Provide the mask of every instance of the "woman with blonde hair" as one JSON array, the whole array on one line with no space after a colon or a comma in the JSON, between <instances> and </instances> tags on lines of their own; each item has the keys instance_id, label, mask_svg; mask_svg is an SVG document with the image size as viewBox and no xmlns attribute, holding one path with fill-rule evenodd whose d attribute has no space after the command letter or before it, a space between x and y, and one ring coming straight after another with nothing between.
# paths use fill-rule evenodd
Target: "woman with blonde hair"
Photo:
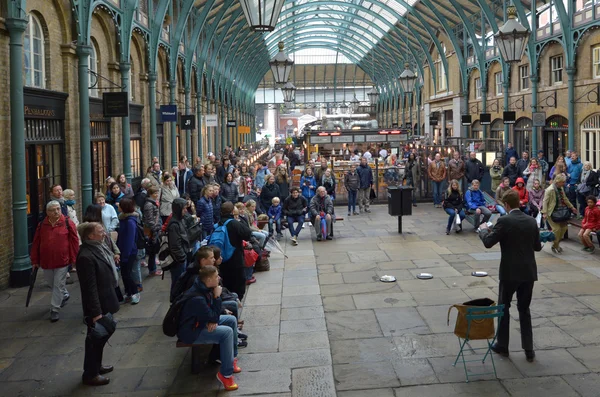
<instances>
[{"instance_id":1,"label":"woman with blonde hair","mask_svg":"<svg viewBox=\"0 0 600 397\"><path fill-rule=\"evenodd\" d=\"M541 167L537 158L532 158L527 168L523 171L523 175L527 178L527 182L526 187L529 190L533 189L534 181L536 180L543 181L543 171Z\"/></svg>"},{"instance_id":2,"label":"woman with blonde hair","mask_svg":"<svg viewBox=\"0 0 600 397\"><path fill-rule=\"evenodd\" d=\"M179 192L176 186L174 181L174 177L168 173L164 173L163 178L163 185L161 189L160 204L160 214L162 219L163 225L166 220L172 213L172 204L175 199L180 197Z\"/></svg>"},{"instance_id":3,"label":"woman with blonde hair","mask_svg":"<svg viewBox=\"0 0 600 397\"><path fill-rule=\"evenodd\" d=\"M462 229L462 220L464 220L465 216L463 205L464 199L459 182L455 179L451 180L443 201L443 207L445 211L449 216L446 230L446 234L449 235L456 216L458 213L461 222L458 226L457 233L461 233Z\"/></svg>"},{"instance_id":4,"label":"woman with blonde hair","mask_svg":"<svg viewBox=\"0 0 600 397\"><path fill-rule=\"evenodd\" d=\"M276 168L275 174L275 183L278 185L280 193L278 196L283 204L284 200L289 196L290 188L289 177L287 171L286 165L281 165Z\"/></svg>"},{"instance_id":5,"label":"woman with blonde hair","mask_svg":"<svg viewBox=\"0 0 600 397\"><path fill-rule=\"evenodd\" d=\"M562 253L563 251L559 244L567 230L568 221L572 213L577 213L576 209L568 199L564 190L564 186L567 178L564 174L560 173L555 176L551 185L545 190L543 204L540 211L543 215L543 218L547 220L555 236L555 239L551 248L554 253Z\"/></svg>"}]
</instances>

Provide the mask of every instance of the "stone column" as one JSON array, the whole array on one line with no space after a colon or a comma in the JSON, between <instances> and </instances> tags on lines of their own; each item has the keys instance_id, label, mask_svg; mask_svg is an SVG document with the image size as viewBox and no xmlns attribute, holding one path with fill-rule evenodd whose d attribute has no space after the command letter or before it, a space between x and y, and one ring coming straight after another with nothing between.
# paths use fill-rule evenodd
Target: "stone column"
<instances>
[{"instance_id":1,"label":"stone column","mask_svg":"<svg viewBox=\"0 0 600 397\"><path fill-rule=\"evenodd\" d=\"M157 131L156 108L156 86L157 74L153 72L148 73L149 91L150 132L150 140L151 158L158 157Z\"/></svg>"},{"instance_id":2,"label":"stone column","mask_svg":"<svg viewBox=\"0 0 600 397\"><path fill-rule=\"evenodd\" d=\"M177 132L176 121L170 122L171 140L171 154L172 166L174 167L178 165L177 146ZM175 106L176 102L176 80L172 79L170 82L170 104Z\"/></svg>"},{"instance_id":3,"label":"stone column","mask_svg":"<svg viewBox=\"0 0 600 397\"><path fill-rule=\"evenodd\" d=\"M567 67L566 70L568 77L568 149L572 151L575 150L574 136L575 132L575 87L576 67Z\"/></svg>"},{"instance_id":4,"label":"stone column","mask_svg":"<svg viewBox=\"0 0 600 397\"><path fill-rule=\"evenodd\" d=\"M80 144L81 160L81 182L82 208L84 209L92 204L92 188L91 150L90 129L89 100L89 58L92 51L91 47L87 45L77 45L78 67L79 89Z\"/></svg>"},{"instance_id":5,"label":"stone column","mask_svg":"<svg viewBox=\"0 0 600 397\"><path fill-rule=\"evenodd\" d=\"M192 130L185 130L186 142L186 153L189 161L193 164L192 151L192 142L191 138ZM185 87L185 108L186 106L185 112L186 116L191 114L191 91L190 87ZM184 131L182 128L182 134Z\"/></svg>"},{"instance_id":6,"label":"stone column","mask_svg":"<svg viewBox=\"0 0 600 397\"><path fill-rule=\"evenodd\" d=\"M197 126L198 152L198 156L202 158L204 157L203 149L202 136L202 96L197 92L196 99L196 112Z\"/></svg>"},{"instance_id":7,"label":"stone column","mask_svg":"<svg viewBox=\"0 0 600 397\"><path fill-rule=\"evenodd\" d=\"M130 130L130 121L129 117L121 117L122 129L122 145L123 167L122 172L126 175L127 180L131 181L132 177L131 165ZM130 76L131 64L128 62L121 62L119 66L120 68L122 89L127 92L128 97L129 96L130 84Z\"/></svg>"},{"instance_id":8,"label":"stone column","mask_svg":"<svg viewBox=\"0 0 600 397\"><path fill-rule=\"evenodd\" d=\"M538 98L539 76L536 74L532 74L530 77L532 88L531 103L532 112L537 112L538 102ZM538 127L532 126L532 150L531 157L537 156L538 144ZM514 130L514 124L513 126L513 132ZM545 155L549 155L546 152Z\"/></svg>"}]
</instances>

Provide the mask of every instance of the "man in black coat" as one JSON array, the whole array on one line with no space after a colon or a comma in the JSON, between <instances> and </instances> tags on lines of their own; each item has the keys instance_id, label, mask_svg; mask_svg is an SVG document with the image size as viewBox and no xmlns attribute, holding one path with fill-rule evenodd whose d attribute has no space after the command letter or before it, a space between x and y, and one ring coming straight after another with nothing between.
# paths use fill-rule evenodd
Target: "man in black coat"
<instances>
[{"instance_id":1,"label":"man in black coat","mask_svg":"<svg viewBox=\"0 0 600 397\"><path fill-rule=\"evenodd\" d=\"M187 192L190 196L193 203L197 203L200 199L202 190L206 184L206 182L203 177L204 177L204 166L200 164L196 164L193 168L193 175L188 182L186 186Z\"/></svg>"},{"instance_id":2,"label":"man in black coat","mask_svg":"<svg viewBox=\"0 0 600 397\"><path fill-rule=\"evenodd\" d=\"M511 188L512 187L514 187L517 179L523 176L522 173L519 172L519 168L517 166L517 161L515 157L511 157L508 165L505 167L501 176L502 178L507 177L509 178Z\"/></svg>"},{"instance_id":3,"label":"man in black coat","mask_svg":"<svg viewBox=\"0 0 600 397\"><path fill-rule=\"evenodd\" d=\"M485 169L481 161L476 158L476 154L473 150L470 154L469 160L465 162L465 176L469 185L472 181L476 179L480 182L482 180L484 175Z\"/></svg>"},{"instance_id":4,"label":"man in black coat","mask_svg":"<svg viewBox=\"0 0 600 397\"><path fill-rule=\"evenodd\" d=\"M114 321L111 319L113 314L119 311L119 304L115 288L118 286L118 276L114 261L113 253L103 243L105 232L101 223L90 222L79 225L78 230L82 241L76 263L80 285L84 318L88 328L85 345L84 372L82 378L84 384L94 386L106 385L111 380L103 375L113 370L113 366L106 366L102 365L103 348L115 329ZM100 333L104 334L98 337Z\"/></svg>"},{"instance_id":5,"label":"man in black coat","mask_svg":"<svg viewBox=\"0 0 600 397\"><path fill-rule=\"evenodd\" d=\"M532 362L535 356L533 348L533 339L530 306L534 284L538 279L537 274L537 266L535 258L535 251L541 251L542 247L540 240L538 226L534 218L526 215L519 210L519 193L510 189L502 198L508 215L500 218L492 229L488 229L485 223L480 226L479 236L486 248L490 248L499 242L501 246L501 257L499 275L499 304L504 304L504 316L499 319L497 341L492 347L493 351L504 356L508 356L510 315L509 311L513 295L517 293L517 304L519 315L522 347L525 351L527 361Z\"/></svg>"}]
</instances>

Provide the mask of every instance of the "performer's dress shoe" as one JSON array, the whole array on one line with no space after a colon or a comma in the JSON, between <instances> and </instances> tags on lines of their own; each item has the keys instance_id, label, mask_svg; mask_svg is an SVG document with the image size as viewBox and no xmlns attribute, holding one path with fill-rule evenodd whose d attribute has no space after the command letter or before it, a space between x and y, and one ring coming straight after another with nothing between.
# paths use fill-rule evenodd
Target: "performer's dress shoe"
<instances>
[{"instance_id":1,"label":"performer's dress shoe","mask_svg":"<svg viewBox=\"0 0 600 397\"><path fill-rule=\"evenodd\" d=\"M534 350L525 350L525 352L526 358L528 362L533 362L535 357L535 353Z\"/></svg>"},{"instance_id":2,"label":"performer's dress shoe","mask_svg":"<svg viewBox=\"0 0 600 397\"><path fill-rule=\"evenodd\" d=\"M99 372L100 375L104 375L104 374L112 372L114 369L115 368L111 365L104 366L104 365L100 367Z\"/></svg>"},{"instance_id":3,"label":"performer's dress shoe","mask_svg":"<svg viewBox=\"0 0 600 397\"><path fill-rule=\"evenodd\" d=\"M88 380L84 379L83 382L85 385L94 386L100 386L109 384L110 380L110 379L101 375L97 375L97 376L93 378Z\"/></svg>"},{"instance_id":4,"label":"performer's dress shoe","mask_svg":"<svg viewBox=\"0 0 600 397\"><path fill-rule=\"evenodd\" d=\"M491 346L491 350L496 353L502 356L507 357L509 356L509 352L508 349L500 347L497 343L496 343Z\"/></svg>"}]
</instances>

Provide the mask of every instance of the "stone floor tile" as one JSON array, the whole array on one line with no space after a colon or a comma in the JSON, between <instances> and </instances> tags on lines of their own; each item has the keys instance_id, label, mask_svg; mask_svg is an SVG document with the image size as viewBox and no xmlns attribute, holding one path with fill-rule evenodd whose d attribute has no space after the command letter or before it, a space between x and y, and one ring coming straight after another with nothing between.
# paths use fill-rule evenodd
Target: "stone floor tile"
<instances>
[{"instance_id":1,"label":"stone floor tile","mask_svg":"<svg viewBox=\"0 0 600 397\"><path fill-rule=\"evenodd\" d=\"M318 367L311 367L292 370L292 397L311 397L334 396L336 391L333 377L332 366L322 366Z\"/></svg>"},{"instance_id":2,"label":"stone floor tile","mask_svg":"<svg viewBox=\"0 0 600 397\"><path fill-rule=\"evenodd\" d=\"M280 395L275 393L286 393L290 392L292 388L291 369L282 368L284 369L277 369L252 372L247 370L235 375L236 382L239 386L238 390L234 392L224 392L219 395L226 396L251 395L263 395L273 394L278 396Z\"/></svg>"},{"instance_id":3,"label":"stone floor tile","mask_svg":"<svg viewBox=\"0 0 600 397\"><path fill-rule=\"evenodd\" d=\"M321 296L317 295L302 295L298 296L286 296L282 298L282 302L281 307L284 308L302 307L313 306L317 306L322 304Z\"/></svg>"},{"instance_id":4,"label":"stone floor tile","mask_svg":"<svg viewBox=\"0 0 600 397\"><path fill-rule=\"evenodd\" d=\"M392 339L387 337L382 338L367 338L344 340L332 340L331 344L332 360L334 364L347 364L359 362L376 362L383 361L392 362L398 359L397 349Z\"/></svg>"},{"instance_id":5,"label":"stone floor tile","mask_svg":"<svg viewBox=\"0 0 600 397\"><path fill-rule=\"evenodd\" d=\"M600 344L600 319L590 315L585 316L569 316L551 317L552 322L581 343L585 345L590 344Z\"/></svg>"},{"instance_id":6,"label":"stone floor tile","mask_svg":"<svg viewBox=\"0 0 600 397\"><path fill-rule=\"evenodd\" d=\"M245 325L243 331L245 333L250 337L248 345L249 346L239 351L244 353L242 354L261 352L275 352L278 350L279 342L279 324L275 326L249 326Z\"/></svg>"},{"instance_id":7,"label":"stone floor tile","mask_svg":"<svg viewBox=\"0 0 600 397\"><path fill-rule=\"evenodd\" d=\"M385 336L398 336L408 334L430 334L431 332L417 310L412 307L407 307L403 308L385 308L375 309L375 314L384 335Z\"/></svg>"},{"instance_id":8,"label":"stone floor tile","mask_svg":"<svg viewBox=\"0 0 600 397\"><path fill-rule=\"evenodd\" d=\"M280 305L282 302L282 297L280 292L275 294L257 294L248 297L244 297L243 303L244 307L255 306L265 306Z\"/></svg>"},{"instance_id":9,"label":"stone floor tile","mask_svg":"<svg viewBox=\"0 0 600 397\"><path fill-rule=\"evenodd\" d=\"M423 306L447 304L449 305L462 303L471 300L461 289L446 289L448 288L433 292L427 291L414 291L410 293L419 306ZM432 281L430 280L422 280L425 281Z\"/></svg>"},{"instance_id":10,"label":"stone floor tile","mask_svg":"<svg viewBox=\"0 0 600 397\"><path fill-rule=\"evenodd\" d=\"M323 331L328 330L324 318L314 318L312 319L306 319L285 321L281 321L280 334L300 333L318 331Z\"/></svg>"},{"instance_id":11,"label":"stone floor tile","mask_svg":"<svg viewBox=\"0 0 600 397\"><path fill-rule=\"evenodd\" d=\"M440 357L456 355L459 350L458 338L453 334L447 334L413 335L406 335L392 338L398 349L398 353L401 358L419 358Z\"/></svg>"},{"instance_id":12,"label":"stone floor tile","mask_svg":"<svg viewBox=\"0 0 600 397\"><path fill-rule=\"evenodd\" d=\"M530 308L533 315L542 316L547 316L551 314L555 316L579 316L591 314L595 312L574 298L570 297L561 297L557 298L537 299L532 301Z\"/></svg>"},{"instance_id":13,"label":"stone floor tile","mask_svg":"<svg viewBox=\"0 0 600 397\"><path fill-rule=\"evenodd\" d=\"M438 383L439 382L433 368L427 359L401 359L392 361L392 364L402 386L418 385Z\"/></svg>"},{"instance_id":14,"label":"stone floor tile","mask_svg":"<svg viewBox=\"0 0 600 397\"><path fill-rule=\"evenodd\" d=\"M189 349L185 348L175 348L175 340L166 342L157 342L149 350L147 345L138 345L136 344L129 346L119 362L114 365L119 368L141 368L157 366L166 367L179 367Z\"/></svg>"},{"instance_id":15,"label":"stone floor tile","mask_svg":"<svg viewBox=\"0 0 600 397\"><path fill-rule=\"evenodd\" d=\"M319 265L334 265L348 263L349 261L348 255L344 253L338 253L335 255L317 255L316 258L316 264Z\"/></svg>"},{"instance_id":16,"label":"stone floor tile","mask_svg":"<svg viewBox=\"0 0 600 397\"><path fill-rule=\"evenodd\" d=\"M578 296L576 299L590 308L599 313L600 313L600 295L591 295L589 296Z\"/></svg>"},{"instance_id":17,"label":"stone floor tile","mask_svg":"<svg viewBox=\"0 0 600 397\"><path fill-rule=\"evenodd\" d=\"M393 270L412 269L418 267L412 262L414 261L406 260L391 260L393 261L385 262L381 262L377 263L377 268L383 271L388 270Z\"/></svg>"},{"instance_id":18,"label":"stone floor tile","mask_svg":"<svg viewBox=\"0 0 600 397\"><path fill-rule=\"evenodd\" d=\"M294 278L288 277L283 280L283 286L284 288L292 286L309 286L318 285L318 278L316 277L304 277Z\"/></svg>"},{"instance_id":19,"label":"stone floor tile","mask_svg":"<svg viewBox=\"0 0 600 397\"><path fill-rule=\"evenodd\" d=\"M454 329L456 314L451 315L450 324L447 323L447 314L450 305L439 305L435 306L418 306L416 309L427 325L431 332L435 334L452 332Z\"/></svg>"},{"instance_id":20,"label":"stone floor tile","mask_svg":"<svg viewBox=\"0 0 600 397\"><path fill-rule=\"evenodd\" d=\"M433 357L428 360L435 372L437 378L441 383L462 382L466 382L463 360L460 357L455 367L453 364L456 359L456 355L442 357ZM481 362L484 354L484 350L476 351L477 357L471 354L465 355L465 360L476 360L478 361L468 362L466 364L469 375L469 382L481 380L490 380L494 379L492 360L488 355L484 364ZM521 374L511 361L507 359L500 360L495 355L494 362L498 379L522 378ZM484 347L486 341L478 344L472 343L472 347ZM458 345L456 351L458 354Z\"/></svg>"},{"instance_id":21,"label":"stone floor tile","mask_svg":"<svg viewBox=\"0 0 600 397\"><path fill-rule=\"evenodd\" d=\"M354 301L351 295L345 295L341 296L323 297L323 306L325 312L337 311L346 310L353 310L357 308L354 303Z\"/></svg>"},{"instance_id":22,"label":"stone floor tile","mask_svg":"<svg viewBox=\"0 0 600 397\"><path fill-rule=\"evenodd\" d=\"M512 354L510 359L523 375L527 377L563 375L589 372L587 368L578 361L564 349L556 349L554 350L537 350L535 361L532 363L527 362L524 354Z\"/></svg>"},{"instance_id":23,"label":"stone floor tile","mask_svg":"<svg viewBox=\"0 0 600 397\"><path fill-rule=\"evenodd\" d=\"M369 261L354 263L350 263L346 261L334 265L336 273L355 272L365 271L372 270L377 270L377 265L373 261Z\"/></svg>"},{"instance_id":24,"label":"stone floor tile","mask_svg":"<svg viewBox=\"0 0 600 397\"><path fill-rule=\"evenodd\" d=\"M288 271L301 270L314 270L316 271L317 266L315 262L313 261L304 261L299 263L291 264L286 264L284 268Z\"/></svg>"},{"instance_id":25,"label":"stone floor tile","mask_svg":"<svg viewBox=\"0 0 600 397\"><path fill-rule=\"evenodd\" d=\"M600 346L586 346L584 347L579 347L575 348L567 349L570 354L574 356L577 360L584 364L591 372L600 372Z\"/></svg>"},{"instance_id":26,"label":"stone floor tile","mask_svg":"<svg viewBox=\"0 0 600 397\"><path fill-rule=\"evenodd\" d=\"M336 364L333 365L334 377L338 391L349 390L356 390L373 388L377 388L382 386L393 387L399 387L400 383L392 365L387 362Z\"/></svg>"},{"instance_id":27,"label":"stone floor tile","mask_svg":"<svg viewBox=\"0 0 600 397\"><path fill-rule=\"evenodd\" d=\"M494 288L488 287L480 287L478 288L465 288L461 290L470 298L468 299L472 300L482 298L489 298L497 302L497 293ZM538 286L534 287L534 291Z\"/></svg>"},{"instance_id":28,"label":"stone floor tile","mask_svg":"<svg viewBox=\"0 0 600 397\"><path fill-rule=\"evenodd\" d=\"M241 317L244 321L245 326L257 327L264 326L270 326L279 325L280 319L281 305L266 305L264 306L244 306L241 312Z\"/></svg>"},{"instance_id":29,"label":"stone floor tile","mask_svg":"<svg viewBox=\"0 0 600 397\"><path fill-rule=\"evenodd\" d=\"M561 271L559 272L549 272L542 274L546 277L552 281L552 282L559 283L577 282L584 281L598 281L598 276L585 271Z\"/></svg>"},{"instance_id":30,"label":"stone floor tile","mask_svg":"<svg viewBox=\"0 0 600 397\"><path fill-rule=\"evenodd\" d=\"M381 293L387 293L402 292L396 283L388 283L378 282L380 283L346 284L326 285L321 291L321 296L325 297L334 296L356 294Z\"/></svg>"},{"instance_id":31,"label":"stone floor tile","mask_svg":"<svg viewBox=\"0 0 600 397\"><path fill-rule=\"evenodd\" d=\"M542 327L538 327L534 329L534 345L535 349L542 349L563 348L576 347L581 346L580 343L560 328L555 326L546 326Z\"/></svg>"},{"instance_id":32,"label":"stone floor tile","mask_svg":"<svg viewBox=\"0 0 600 397\"><path fill-rule=\"evenodd\" d=\"M253 273L259 284L278 284L282 283L283 279L283 269L272 269L267 272L259 272Z\"/></svg>"},{"instance_id":33,"label":"stone floor tile","mask_svg":"<svg viewBox=\"0 0 600 397\"><path fill-rule=\"evenodd\" d=\"M518 396L533 396L556 397L560 397L577 396L577 393L566 381L559 377L535 377L537 378L514 379L506 379L501 382L511 395Z\"/></svg>"},{"instance_id":34,"label":"stone floor tile","mask_svg":"<svg viewBox=\"0 0 600 397\"><path fill-rule=\"evenodd\" d=\"M416 278L417 275L421 273L430 273L436 278L459 277L463 275L452 267L448 266L441 266L439 267L423 268L413 269L409 271L413 278Z\"/></svg>"},{"instance_id":35,"label":"stone floor tile","mask_svg":"<svg viewBox=\"0 0 600 397\"><path fill-rule=\"evenodd\" d=\"M561 377L574 389L578 392L581 397L598 397L598 386L600 383L600 374L596 373L589 373L587 374L580 374L566 375Z\"/></svg>"},{"instance_id":36,"label":"stone floor tile","mask_svg":"<svg viewBox=\"0 0 600 397\"><path fill-rule=\"evenodd\" d=\"M415 291L419 292L424 291L437 291L449 288L443 281L442 279L436 278L432 278L434 279L424 280L417 279L411 280L400 280L397 282L403 292L411 292Z\"/></svg>"},{"instance_id":37,"label":"stone floor tile","mask_svg":"<svg viewBox=\"0 0 600 397\"><path fill-rule=\"evenodd\" d=\"M571 296L576 297L590 295L597 296L600 289L600 281L586 281L582 282L559 283L551 284L544 285L548 288L557 293ZM589 267L589 261L588 264Z\"/></svg>"},{"instance_id":38,"label":"stone floor tile","mask_svg":"<svg viewBox=\"0 0 600 397\"><path fill-rule=\"evenodd\" d=\"M318 275L316 269L293 270L287 270L287 268L284 272L284 279L291 278L298 278L317 277Z\"/></svg>"},{"instance_id":39,"label":"stone floor tile","mask_svg":"<svg viewBox=\"0 0 600 397\"><path fill-rule=\"evenodd\" d=\"M249 372L270 370L283 369L289 369L316 366L332 365L331 355L328 349L311 349L313 350L299 351L273 352L271 353L252 353L239 355L239 364L242 369Z\"/></svg>"},{"instance_id":40,"label":"stone floor tile","mask_svg":"<svg viewBox=\"0 0 600 397\"><path fill-rule=\"evenodd\" d=\"M337 393L337 397L371 397L375 396L380 397L394 397L394 393L393 389L376 389L372 388L367 390L345 391L341 391Z\"/></svg>"},{"instance_id":41,"label":"stone floor tile","mask_svg":"<svg viewBox=\"0 0 600 397\"><path fill-rule=\"evenodd\" d=\"M364 250L366 251L349 251L348 254L351 263L363 263L384 262L389 261L390 257L386 253L382 251L370 251Z\"/></svg>"},{"instance_id":42,"label":"stone floor tile","mask_svg":"<svg viewBox=\"0 0 600 397\"><path fill-rule=\"evenodd\" d=\"M373 310L353 310L349 311L330 312L326 316L327 329L329 333L330 340L348 339L378 337L383 335L375 316Z\"/></svg>"},{"instance_id":43,"label":"stone floor tile","mask_svg":"<svg viewBox=\"0 0 600 397\"><path fill-rule=\"evenodd\" d=\"M335 269L334 265L317 265L318 274L321 275L335 273Z\"/></svg>"},{"instance_id":44,"label":"stone floor tile","mask_svg":"<svg viewBox=\"0 0 600 397\"><path fill-rule=\"evenodd\" d=\"M320 295L320 288L316 281L315 277L315 285L299 285L283 286L283 296L286 297L302 296L311 295Z\"/></svg>"},{"instance_id":45,"label":"stone floor tile","mask_svg":"<svg viewBox=\"0 0 600 397\"><path fill-rule=\"evenodd\" d=\"M323 308L320 304L319 306L315 306L295 308L282 309L281 314L281 321L300 320L309 319L324 318L324 312Z\"/></svg>"},{"instance_id":46,"label":"stone floor tile","mask_svg":"<svg viewBox=\"0 0 600 397\"><path fill-rule=\"evenodd\" d=\"M379 282L379 277L375 271L363 271L359 272L348 272L342 273L344 283L350 284L355 283L366 283Z\"/></svg>"},{"instance_id":47,"label":"stone floor tile","mask_svg":"<svg viewBox=\"0 0 600 397\"><path fill-rule=\"evenodd\" d=\"M395 389L395 397L484 397L508 397L509 395L498 380L491 381L480 381L465 383L466 382L444 384L426 385L406 387Z\"/></svg>"},{"instance_id":48,"label":"stone floor tile","mask_svg":"<svg viewBox=\"0 0 600 397\"><path fill-rule=\"evenodd\" d=\"M478 288L493 287L499 284L491 277L475 277L470 275L468 276L452 277L446 278L442 278L443 282L450 288L458 288L462 289L471 288Z\"/></svg>"},{"instance_id":49,"label":"stone floor tile","mask_svg":"<svg viewBox=\"0 0 600 397\"><path fill-rule=\"evenodd\" d=\"M409 270L405 269L389 269L387 270L380 270L376 271L377 277L376 281L379 281L380 277L384 276L385 275L393 276L398 280L411 280L415 279L415 275L414 277Z\"/></svg>"},{"instance_id":50,"label":"stone floor tile","mask_svg":"<svg viewBox=\"0 0 600 397\"><path fill-rule=\"evenodd\" d=\"M314 331L312 332L298 333L282 334L279 338L279 352L290 351L302 351L316 349L330 349L329 339L327 331Z\"/></svg>"},{"instance_id":51,"label":"stone floor tile","mask_svg":"<svg viewBox=\"0 0 600 397\"><path fill-rule=\"evenodd\" d=\"M413 298L412 295L406 292L401 292L397 293L387 293L369 294L353 295L352 297L357 309L370 309L394 307L403 307L416 306L416 303Z\"/></svg>"},{"instance_id":52,"label":"stone floor tile","mask_svg":"<svg viewBox=\"0 0 600 397\"><path fill-rule=\"evenodd\" d=\"M344 281L341 273L329 273L323 274L319 273L319 280L318 280L320 285L338 284L342 284Z\"/></svg>"}]
</instances>

